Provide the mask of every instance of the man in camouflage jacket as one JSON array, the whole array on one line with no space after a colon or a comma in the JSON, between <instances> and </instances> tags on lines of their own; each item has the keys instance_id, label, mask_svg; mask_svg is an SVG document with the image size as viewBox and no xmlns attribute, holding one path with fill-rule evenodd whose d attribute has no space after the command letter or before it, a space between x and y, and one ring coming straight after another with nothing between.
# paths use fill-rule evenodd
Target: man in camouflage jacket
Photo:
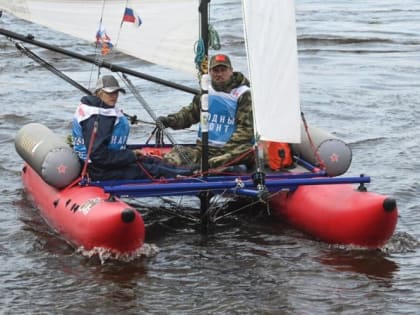
<instances>
[{"instance_id":1,"label":"man in camouflage jacket","mask_svg":"<svg viewBox=\"0 0 420 315\"><path fill-rule=\"evenodd\" d=\"M252 103L248 80L242 73L233 71L229 57L225 55L220 54L212 57L210 61L210 69L211 85L209 89L209 163L210 169L226 165L241 164L251 165L254 160L252 149L254 141ZM200 122L200 95L196 95L191 103L183 108L177 113L158 118L165 127L175 129L183 129ZM200 164L202 147L199 139L196 146L174 149L164 156L164 161L175 165ZM217 130L218 136L226 139L212 141L215 137L211 134L211 130ZM213 101L219 97L222 101ZM226 107L220 111L217 107Z\"/></svg>"}]
</instances>

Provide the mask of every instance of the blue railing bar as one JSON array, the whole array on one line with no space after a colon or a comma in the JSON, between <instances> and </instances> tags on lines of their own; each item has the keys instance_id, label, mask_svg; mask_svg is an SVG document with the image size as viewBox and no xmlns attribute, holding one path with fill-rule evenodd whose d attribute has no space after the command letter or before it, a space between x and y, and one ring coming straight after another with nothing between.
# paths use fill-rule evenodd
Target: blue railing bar
<instances>
[{"instance_id":1,"label":"blue railing bar","mask_svg":"<svg viewBox=\"0 0 420 315\"><path fill-rule=\"evenodd\" d=\"M170 178L166 179L162 182L147 179L141 180L119 180L99 181L95 181L88 183L88 185L101 187L118 185L143 184L151 184L184 183L192 183L203 182L204 179L201 177L188 177L184 178ZM323 171L319 173L281 173L277 174L273 173L266 174L266 180L279 179L306 178L321 177L327 177ZM251 180L252 174L245 174L243 175L236 175L214 176L210 176L205 179L205 182L230 181L234 181L238 178L242 180Z\"/></svg>"},{"instance_id":2,"label":"blue railing bar","mask_svg":"<svg viewBox=\"0 0 420 315\"><path fill-rule=\"evenodd\" d=\"M232 190L232 192L239 192L240 189L251 188L257 190L252 180L238 182L234 181L206 182L190 182L164 183L141 185L128 185L106 186L103 187L105 192L121 195L129 196L135 194L141 195L141 193L159 195L164 193L173 194L178 194L182 193L193 194L193 192L197 192L205 190L216 190L221 191L228 190ZM346 184L353 183L370 183L370 177L366 176L362 176L360 177L308 178L284 179L274 179L266 181L265 185L269 191L277 191L283 189L290 189L294 190L297 186L304 185Z\"/></svg>"}]
</instances>

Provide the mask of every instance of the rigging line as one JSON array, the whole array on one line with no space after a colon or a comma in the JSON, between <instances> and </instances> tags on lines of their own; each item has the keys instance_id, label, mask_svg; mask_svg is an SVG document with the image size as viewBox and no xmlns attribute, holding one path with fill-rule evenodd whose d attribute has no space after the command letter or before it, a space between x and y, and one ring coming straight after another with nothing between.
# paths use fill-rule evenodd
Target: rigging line
<instances>
[{"instance_id":1,"label":"rigging line","mask_svg":"<svg viewBox=\"0 0 420 315\"><path fill-rule=\"evenodd\" d=\"M125 73L149 81L162 85L183 91L195 95L199 94L199 90L192 88L166 80L150 75L136 71L131 69L107 62L102 58L94 58L87 56L68 50L62 48L54 45L50 45L46 43L39 41L35 40L33 35L29 34L25 36L5 29L0 27L0 35L15 39L52 51L83 61L93 64L96 66L101 67L107 68L113 72L120 72Z\"/></svg>"},{"instance_id":2,"label":"rigging line","mask_svg":"<svg viewBox=\"0 0 420 315\"><path fill-rule=\"evenodd\" d=\"M98 119L99 115L97 115L95 120L90 139L87 152L86 158L84 162L81 174L81 178L85 179L88 178L88 166L91 154L93 149L93 145L97 134L98 126Z\"/></svg>"},{"instance_id":3,"label":"rigging line","mask_svg":"<svg viewBox=\"0 0 420 315\"><path fill-rule=\"evenodd\" d=\"M174 216L187 220L191 221L189 222L198 223L199 221L199 219L195 217L191 216L186 216L188 215L183 214L176 210L173 210L165 208L162 207L162 208L157 209L157 211L163 212L174 215Z\"/></svg>"},{"instance_id":4,"label":"rigging line","mask_svg":"<svg viewBox=\"0 0 420 315\"><path fill-rule=\"evenodd\" d=\"M201 172L201 175L206 175L214 173L223 173L226 168L237 165L241 165L239 164L234 164L237 162L241 160L247 156L253 154L255 154L254 149L255 148L251 148L242 153L234 159L224 164L217 167L212 168L208 170L206 171L208 172Z\"/></svg>"},{"instance_id":5,"label":"rigging line","mask_svg":"<svg viewBox=\"0 0 420 315\"><path fill-rule=\"evenodd\" d=\"M181 218L184 218L196 223L200 221L196 216L192 215L193 214L188 215L185 213L185 209L186 208L182 207L183 201L183 195L181 198L180 197L178 202L173 201L172 199L161 196L160 199L171 206L174 209L169 209L172 213L173 214ZM165 209L167 210L169 208L162 207L158 209Z\"/></svg>"},{"instance_id":6,"label":"rigging line","mask_svg":"<svg viewBox=\"0 0 420 315\"><path fill-rule=\"evenodd\" d=\"M0 35L15 39L52 51L83 61L93 64L96 66L101 67L107 68L113 72L120 72L125 73L149 81L162 85L183 91L194 95L199 94L199 90L192 88L166 80L150 75L136 71L131 69L107 62L102 58L94 58L73 52L54 45L50 45L46 43L39 41L35 40L33 36L29 34L25 36L5 29L0 27Z\"/></svg>"},{"instance_id":7,"label":"rigging line","mask_svg":"<svg viewBox=\"0 0 420 315\"><path fill-rule=\"evenodd\" d=\"M15 47L24 54L39 64L43 67L51 72L78 89L83 92L87 95L92 95L93 93L87 88L86 88L77 82L66 75L51 64L46 61L26 47L21 43L16 42ZM138 120L134 114L134 116L124 113L125 116L130 119L131 124L141 122L145 124L150 123L149 122Z\"/></svg>"},{"instance_id":8,"label":"rigging line","mask_svg":"<svg viewBox=\"0 0 420 315\"><path fill-rule=\"evenodd\" d=\"M211 220L211 222L215 223L217 220L219 212L223 210L225 208L222 206L217 206L224 201L221 199L224 198L224 195L227 194L227 190L226 190L222 192L222 193L212 197L210 200L210 203L208 208L206 212L205 213ZM226 201L225 204L226 206Z\"/></svg>"},{"instance_id":9,"label":"rigging line","mask_svg":"<svg viewBox=\"0 0 420 315\"><path fill-rule=\"evenodd\" d=\"M119 77L124 81L126 85L135 97L147 112L152 119L156 122L157 118L156 115L150 106L143 97L137 90L129 79L125 74L122 74L118 73Z\"/></svg>"},{"instance_id":10,"label":"rigging line","mask_svg":"<svg viewBox=\"0 0 420 315\"><path fill-rule=\"evenodd\" d=\"M319 154L318 150L316 148L309 131L309 127L302 111L301 114L302 121L304 125L305 131L309 140L313 153L316 158L317 162L319 163L319 167L323 170L327 169L324 162Z\"/></svg>"},{"instance_id":11,"label":"rigging line","mask_svg":"<svg viewBox=\"0 0 420 315\"><path fill-rule=\"evenodd\" d=\"M101 32L101 31L103 24L103 18L105 6L105 1L107 0L103 0L102 8L101 10L101 14L100 18L97 32ZM95 43L95 56L99 58L99 47L98 38ZM98 79L100 75L100 67L98 66L97 78L95 79ZM93 71L93 66L92 69ZM96 36L98 36L97 34Z\"/></svg>"},{"instance_id":12,"label":"rigging line","mask_svg":"<svg viewBox=\"0 0 420 315\"><path fill-rule=\"evenodd\" d=\"M167 132L163 125L161 121L157 119L156 115L152 109L147 102L134 86L127 76L124 74L118 74L123 81L124 81L128 88L134 96L147 112L153 120L163 132L166 137L170 140L171 144L173 144L173 148L180 154L182 158L187 164L191 165L193 164L191 160L187 155L184 150L182 146L178 144L171 134Z\"/></svg>"},{"instance_id":13,"label":"rigging line","mask_svg":"<svg viewBox=\"0 0 420 315\"><path fill-rule=\"evenodd\" d=\"M214 222L216 222L221 219L239 212L251 207L257 204L261 203L261 200L259 199L239 208L226 213L216 218L215 218ZM267 200L272 198L282 192L280 191L274 193L269 195L267 198Z\"/></svg>"},{"instance_id":14,"label":"rigging line","mask_svg":"<svg viewBox=\"0 0 420 315\"><path fill-rule=\"evenodd\" d=\"M215 50L220 50L222 46L221 44L219 35L217 31L213 26L212 24L209 24L209 48L211 48Z\"/></svg>"},{"instance_id":15,"label":"rigging line","mask_svg":"<svg viewBox=\"0 0 420 315\"><path fill-rule=\"evenodd\" d=\"M48 70L64 80L83 92L89 95L92 94L89 90L70 78L62 72L60 71L52 65L37 55L20 43L15 43L16 48L22 52L24 54Z\"/></svg>"},{"instance_id":16,"label":"rigging line","mask_svg":"<svg viewBox=\"0 0 420 315\"><path fill-rule=\"evenodd\" d=\"M192 215L188 215L180 211L181 208L180 205L168 198L160 197L160 199L166 203L167 203L171 204L169 205L173 207L176 209L172 209L165 207L160 207L155 209L155 207L152 208L147 206L151 206L146 204L146 208L149 208L146 210L150 212L154 211L159 212L163 212L184 219L188 220L194 223L198 223L199 219L196 217ZM132 201L138 201L135 199L130 199L126 198L124 199L130 200L129 205L135 208L139 213L140 211L139 209L145 208L145 206L141 204L143 203L131 202Z\"/></svg>"},{"instance_id":17,"label":"rigging line","mask_svg":"<svg viewBox=\"0 0 420 315\"><path fill-rule=\"evenodd\" d=\"M200 39L196 42L194 50L195 52L195 60L196 67L198 71L202 70L203 72L208 71L207 66L208 65L204 65L206 66L204 70L203 60L204 61L206 56L204 43L203 39Z\"/></svg>"},{"instance_id":18,"label":"rigging line","mask_svg":"<svg viewBox=\"0 0 420 315\"><path fill-rule=\"evenodd\" d=\"M121 32L123 26L124 20L125 11L128 6L128 1L130 0L126 0L125 3L124 12L123 12L120 25L117 36L115 43L115 48L117 47L119 40Z\"/></svg>"},{"instance_id":19,"label":"rigging line","mask_svg":"<svg viewBox=\"0 0 420 315\"><path fill-rule=\"evenodd\" d=\"M105 5L106 0L103 0L103 2L102 6L100 19L99 26L100 28L102 25L103 17Z\"/></svg>"}]
</instances>

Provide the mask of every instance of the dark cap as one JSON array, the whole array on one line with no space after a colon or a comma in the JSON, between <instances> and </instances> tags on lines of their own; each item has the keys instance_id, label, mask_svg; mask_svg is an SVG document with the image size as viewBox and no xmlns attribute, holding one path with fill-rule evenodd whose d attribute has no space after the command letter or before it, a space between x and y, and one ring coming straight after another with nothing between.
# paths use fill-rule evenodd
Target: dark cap
<instances>
[{"instance_id":1,"label":"dark cap","mask_svg":"<svg viewBox=\"0 0 420 315\"><path fill-rule=\"evenodd\" d=\"M104 75L98 79L96 87L95 92L102 89L103 90L107 93L112 93L117 91L121 91L122 93L126 93L125 89L121 88L117 80L111 75Z\"/></svg>"},{"instance_id":2,"label":"dark cap","mask_svg":"<svg viewBox=\"0 0 420 315\"><path fill-rule=\"evenodd\" d=\"M223 54L219 54L212 56L212 57L210 61L210 69L211 69L217 66L222 65L230 68L232 67L231 64L229 57Z\"/></svg>"}]
</instances>

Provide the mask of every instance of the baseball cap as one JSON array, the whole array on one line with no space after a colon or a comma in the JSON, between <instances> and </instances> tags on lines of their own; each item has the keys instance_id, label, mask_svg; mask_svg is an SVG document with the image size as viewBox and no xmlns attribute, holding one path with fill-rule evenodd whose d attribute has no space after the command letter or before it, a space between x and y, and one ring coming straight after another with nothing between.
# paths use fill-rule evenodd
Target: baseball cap
<instances>
[{"instance_id":1,"label":"baseball cap","mask_svg":"<svg viewBox=\"0 0 420 315\"><path fill-rule=\"evenodd\" d=\"M117 80L111 75L104 75L98 79L95 91L97 91L101 89L103 90L107 93L112 93L117 91L121 91L122 93L126 93L125 89L121 88Z\"/></svg>"},{"instance_id":2,"label":"baseball cap","mask_svg":"<svg viewBox=\"0 0 420 315\"><path fill-rule=\"evenodd\" d=\"M212 56L210 60L210 69L211 69L217 66L222 65L230 68L232 67L231 64L229 57L223 54L219 54Z\"/></svg>"}]
</instances>

